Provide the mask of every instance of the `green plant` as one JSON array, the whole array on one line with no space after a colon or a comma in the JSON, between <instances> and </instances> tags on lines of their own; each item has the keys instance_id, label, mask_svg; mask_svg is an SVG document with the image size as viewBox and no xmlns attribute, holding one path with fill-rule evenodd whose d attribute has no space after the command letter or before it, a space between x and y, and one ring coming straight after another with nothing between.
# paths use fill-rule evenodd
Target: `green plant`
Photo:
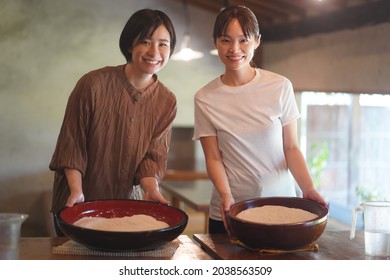
<instances>
[{"instance_id":1,"label":"green plant","mask_svg":"<svg viewBox=\"0 0 390 280\"><path fill-rule=\"evenodd\" d=\"M383 195L381 195L375 188L374 190L363 186L359 186L357 187L356 188L356 193L357 197L360 201L361 202L368 201L372 201L376 200L383 199Z\"/></svg>"},{"instance_id":2,"label":"green plant","mask_svg":"<svg viewBox=\"0 0 390 280\"><path fill-rule=\"evenodd\" d=\"M324 142L320 143L313 143L311 146L311 151L310 155L311 155L308 160L308 166L312 177L314 182L315 187L319 188L321 181L322 175L326 167L329 157L329 146L328 142Z\"/></svg>"}]
</instances>

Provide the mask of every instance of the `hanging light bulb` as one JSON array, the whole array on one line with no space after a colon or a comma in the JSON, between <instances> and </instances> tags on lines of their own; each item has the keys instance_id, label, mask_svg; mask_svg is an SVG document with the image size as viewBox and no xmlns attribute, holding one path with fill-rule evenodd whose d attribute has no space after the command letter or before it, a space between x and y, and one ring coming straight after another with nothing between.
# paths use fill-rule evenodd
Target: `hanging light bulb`
<instances>
[{"instance_id":1,"label":"hanging light bulb","mask_svg":"<svg viewBox=\"0 0 390 280\"><path fill-rule=\"evenodd\" d=\"M217 56L218 54L218 50L217 49L213 49L211 50L210 51L211 56L212 55L216 55Z\"/></svg>"},{"instance_id":2,"label":"hanging light bulb","mask_svg":"<svg viewBox=\"0 0 390 280\"><path fill-rule=\"evenodd\" d=\"M180 51L172 55L171 59L173 60L180 61L188 61L196 59L198 59L204 56L205 55L201 52L200 52L193 50L189 47L190 37L189 35L184 35L183 40Z\"/></svg>"},{"instance_id":3,"label":"hanging light bulb","mask_svg":"<svg viewBox=\"0 0 390 280\"><path fill-rule=\"evenodd\" d=\"M195 51L190 48L190 38L188 30L189 28L189 14L187 0L184 0L183 3L185 15L186 24L185 26L185 30L186 30L184 34L183 39L181 46L180 51L172 55L171 58L172 60L181 61L188 61L196 59L198 59L204 56L205 55L201 52Z\"/></svg>"}]
</instances>

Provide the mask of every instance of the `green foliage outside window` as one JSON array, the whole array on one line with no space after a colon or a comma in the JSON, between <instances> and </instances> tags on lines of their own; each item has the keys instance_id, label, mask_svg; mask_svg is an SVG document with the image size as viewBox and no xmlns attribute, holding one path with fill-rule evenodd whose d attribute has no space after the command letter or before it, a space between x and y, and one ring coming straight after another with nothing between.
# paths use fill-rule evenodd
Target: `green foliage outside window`
<instances>
[{"instance_id":1,"label":"green foliage outside window","mask_svg":"<svg viewBox=\"0 0 390 280\"><path fill-rule=\"evenodd\" d=\"M321 143L315 143L311 145L311 151L310 155L311 155L308 160L308 165L314 184L316 188L319 188L321 183L322 176L327 164L329 157L329 146L328 142L323 142Z\"/></svg>"}]
</instances>

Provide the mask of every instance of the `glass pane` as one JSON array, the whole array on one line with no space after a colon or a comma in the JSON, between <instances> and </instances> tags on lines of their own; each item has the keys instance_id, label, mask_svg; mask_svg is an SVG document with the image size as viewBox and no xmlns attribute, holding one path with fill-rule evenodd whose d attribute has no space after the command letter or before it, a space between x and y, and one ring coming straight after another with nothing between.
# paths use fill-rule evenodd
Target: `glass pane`
<instances>
[{"instance_id":1,"label":"glass pane","mask_svg":"<svg viewBox=\"0 0 390 280\"><path fill-rule=\"evenodd\" d=\"M361 200L371 199L386 200L390 200L390 150L389 146L390 140L390 95L371 95L361 94L359 102L361 109L361 116L359 124L360 128L359 171L359 192Z\"/></svg>"},{"instance_id":2,"label":"glass pane","mask_svg":"<svg viewBox=\"0 0 390 280\"><path fill-rule=\"evenodd\" d=\"M366 200L390 200L390 149L388 145L390 141L390 95L381 95L311 92L301 92L301 148L305 156L318 189L331 205L331 209L339 209L332 213L345 222L350 223L351 210L356 204Z\"/></svg>"}]
</instances>

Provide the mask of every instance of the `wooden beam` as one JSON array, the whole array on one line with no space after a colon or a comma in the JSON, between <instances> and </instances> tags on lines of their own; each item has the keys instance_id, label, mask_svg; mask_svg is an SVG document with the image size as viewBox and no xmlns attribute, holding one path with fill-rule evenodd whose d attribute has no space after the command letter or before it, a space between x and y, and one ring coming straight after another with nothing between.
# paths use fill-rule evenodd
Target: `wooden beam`
<instances>
[{"instance_id":1,"label":"wooden beam","mask_svg":"<svg viewBox=\"0 0 390 280\"><path fill-rule=\"evenodd\" d=\"M338 30L358 28L364 26L373 25L385 22L390 22L390 1L386 0L381 0L368 3L365 5L356 6L344 9L343 11L330 12L322 15L310 18L305 18L301 20L294 22L273 25L265 27L261 30L262 38L263 43L292 39L292 38L303 37L321 33L333 32Z\"/></svg>"},{"instance_id":2,"label":"wooden beam","mask_svg":"<svg viewBox=\"0 0 390 280\"><path fill-rule=\"evenodd\" d=\"M187 0L188 5L189 5L203 9L214 13L218 13L220 10L222 6L222 0L221 1L213 0L214 1L206 0ZM175 1L183 3L183 0L175 0Z\"/></svg>"},{"instance_id":3,"label":"wooden beam","mask_svg":"<svg viewBox=\"0 0 390 280\"><path fill-rule=\"evenodd\" d=\"M287 16L295 15L296 16L303 17L307 14L306 13L305 9L302 8L294 5L291 5L290 1L270 0L264 0L260 1L256 0L248 0L248 2L256 3L258 5L267 9L279 12Z\"/></svg>"}]
</instances>

